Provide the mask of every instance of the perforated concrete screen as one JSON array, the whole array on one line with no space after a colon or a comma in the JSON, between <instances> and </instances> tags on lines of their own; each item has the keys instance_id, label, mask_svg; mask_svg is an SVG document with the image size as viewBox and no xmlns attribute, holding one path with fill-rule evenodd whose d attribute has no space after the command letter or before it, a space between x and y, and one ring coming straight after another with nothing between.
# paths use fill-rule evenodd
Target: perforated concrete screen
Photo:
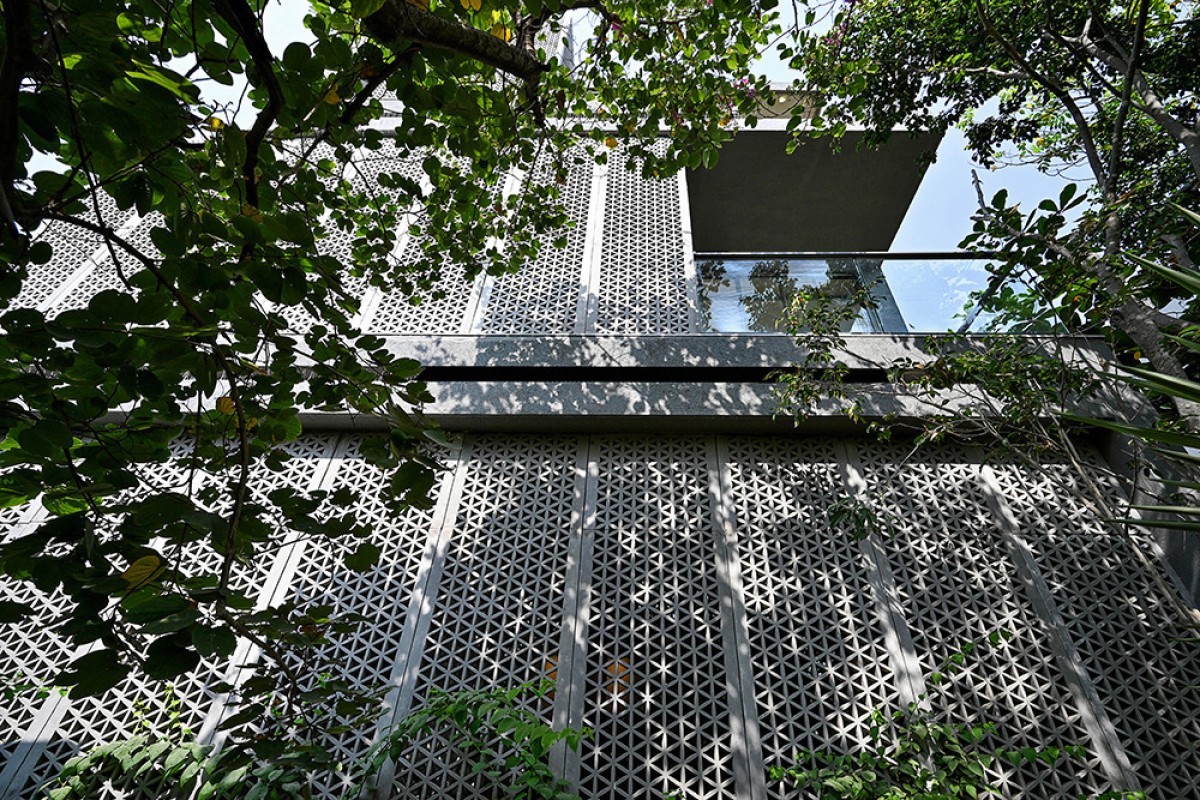
<instances>
[{"instance_id":1,"label":"perforated concrete screen","mask_svg":"<svg viewBox=\"0 0 1200 800\"><path fill-rule=\"evenodd\" d=\"M580 161L569 164L566 182L562 189L562 201L572 225L566 230L543 235L538 258L516 273L493 278L484 289L481 316L475 329L484 334L575 333L582 292L586 292L584 273L585 258L591 241L588 215L593 193L595 166L582 152L570 155ZM552 173L548 164L541 163L535 170L532 179L539 182L552 181ZM565 234L566 246L560 249L554 246L554 239Z\"/></svg>"},{"instance_id":2,"label":"perforated concrete screen","mask_svg":"<svg viewBox=\"0 0 1200 800\"><path fill-rule=\"evenodd\" d=\"M1087 512L1071 470L988 462L972 447L933 446L920 450L865 441L742 437L470 436L449 452L433 510L398 513L387 506L382 475L359 456L360 437L345 435L302 439L283 472L257 471L254 487L261 500L276 486L355 487L366 494L356 513L372 524L382 556L376 569L359 575L342 566L343 550L300 539L237 576L268 598L327 603L370 620L320 655L361 685L388 685L392 716L419 707L431 690L494 686L550 677L556 688L536 710L557 724L594 727L596 736L554 763L589 798L758 798L790 796L764 780L764 765L787 763L798 747L861 748L870 712L919 695L929 674L955 646L1003 628L1014 634L1007 645L975 655L944 696L950 718L994 721L997 741L1010 745L1083 743L1090 757L1044 769L994 768L1005 798L1061 798L1104 789L1117 779L1163 798L1200 797L1199 665L1194 644L1180 641L1158 586L1132 555L1128 541L1108 535ZM167 716L164 698L132 680L101 700L6 700L0 794L25 798L73 752L146 726L162 728ZM392 797L473 798L488 796L444 742L421 740L395 764ZM213 667L173 688L185 723L204 738L234 709L207 687L220 678L241 679L227 664ZM53 637L5 628L3 646L11 667L38 676L68 648ZM868 503L884 523L882 532L857 540L830 525L829 509L851 497ZM62 603L6 581L7 596L38 604L52 618ZM1 518L10 537L24 533L36 512L7 510ZM347 762L368 748L371 732L336 742ZM315 788L322 798L341 798L347 786L336 779ZM159 480L183 484L205 478L167 472ZM253 648L242 644L236 663L254 660Z\"/></svg>"},{"instance_id":3,"label":"perforated concrete screen","mask_svg":"<svg viewBox=\"0 0 1200 800\"><path fill-rule=\"evenodd\" d=\"M446 264L440 276L430 276L416 269L422 255L422 238L409 234L410 224L422 222L417 213L404 213L396 231L399 240L387 266L398 279L385 289L370 286L365 278L344 275L347 293L358 306L357 322L363 331L379 335L517 334L685 334L698 332L696 288L684 176L658 180L642 177L638 165L616 151L605 166L580 153L570 153L561 199L570 223L565 230L544 235L539 257L516 273L467 279L461 266ZM56 313L86 306L93 296L106 289L121 289L138 266L126 257L119 272L100 238L54 223L40 234L56 248L51 262L32 271L16 303ZM403 155L386 150L361 152L327 180L344 179L366 199L396 197L396 189L379 179L382 172L420 183L427 181L420 153ZM119 233L143 253L156 255L149 232L162 222L156 215L140 219L130 212L119 212L109 203L102 209L108 222L119 221ZM348 262L356 233L338 228L325 219L321 251ZM293 331L301 334L311 328L312 316L301 304L276 308ZM522 181L546 182L552 178L549 164L541 163L527 176L512 176L506 191L517 191ZM331 151L323 145L310 158L327 157ZM552 242L565 235L566 247L559 249ZM434 286L421 289L421 280Z\"/></svg>"},{"instance_id":4,"label":"perforated concrete screen","mask_svg":"<svg viewBox=\"0 0 1200 800\"><path fill-rule=\"evenodd\" d=\"M694 316L691 310L694 276L689 273L691 261L690 243L684 239L683 230L686 209L682 204L682 174L675 179L655 180L645 178L622 159L617 157L607 170L600 252L595 330L601 333L646 333L657 334L686 333L696 330Z\"/></svg>"},{"instance_id":5,"label":"perforated concrete screen","mask_svg":"<svg viewBox=\"0 0 1200 800\"><path fill-rule=\"evenodd\" d=\"M108 249L101 236L60 222L51 222L42 233L43 237L53 243L54 251L50 261L30 271L13 303L14 307L33 307L44 309L69 304L73 307L87 303L78 299L91 296L86 285L77 293L74 288L81 284L102 282L107 274L114 271ZM122 230L128 230L133 220L133 213L119 211L110 199L104 196L98 199L99 211L106 221ZM95 209L85 209L80 216L91 222L96 222Z\"/></svg>"}]
</instances>

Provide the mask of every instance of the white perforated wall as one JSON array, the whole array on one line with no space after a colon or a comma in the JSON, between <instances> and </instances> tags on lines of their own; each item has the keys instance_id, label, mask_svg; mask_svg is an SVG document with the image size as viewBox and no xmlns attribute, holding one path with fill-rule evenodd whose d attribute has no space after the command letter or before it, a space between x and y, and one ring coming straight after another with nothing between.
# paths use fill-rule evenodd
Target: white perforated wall
<instances>
[{"instance_id":1,"label":"white perforated wall","mask_svg":"<svg viewBox=\"0 0 1200 800\"><path fill-rule=\"evenodd\" d=\"M537 259L514 274L499 276L493 279L478 331L485 334L568 334L574 332L583 272L588 229L588 213L595 167L591 160L580 154L581 163L569 165L567 181L562 190L562 203L573 225L569 229L542 236L540 253ZM552 179L550 167L543 165L534 171L533 180L545 182ZM567 241L565 248L554 247L554 240L564 233Z\"/></svg>"},{"instance_id":2,"label":"white perforated wall","mask_svg":"<svg viewBox=\"0 0 1200 800\"><path fill-rule=\"evenodd\" d=\"M1087 739L1079 714L1049 650L1045 625L1036 615L982 491L974 451L949 445L940 447L935 456L906 446L862 445L856 447L870 497L885 526L884 549L924 676L940 668L944 659L967 642L984 643L992 632L1010 631L1014 638L1003 647L985 647L972 654L937 702L946 719L963 722L992 722L998 727L991 744L1015 747L1075 744ZM998 763L991 772L1006 796L1075 797L1097 788L1105 779L1094 758L1089 767L1064 760L1056 770L1044 766L1015 770L1007 763Z\"/></svg>"},{"instance_id":3,"label":"white perforated wall","mask_svg":"<svg viewBox=\"0 0 1200 800\"><path fill-rule=\"evenodd\" d=\"M440 273L433 286L421 288L420 283L430 276L418 273L417 266L423 259L424 237L411 235L405 237L399 254L397 272L405 273L405 281L412 285L411 291L399 286L381 290L370 312L364 314L363 328L373 334L419 334L432 335L460 333L468 324L478 280L468 280L464 267L459 264L439 264ZM418 177L419 160L414 159L406 169L411 177ZM423 215L411 221L419 226L428 222Z\"/></svg>"},{"instance_id":4,"label":"white perforated wall","mask_svg":"<svg viewBox=\"0 0 1200 800\"><path fill-rule=\"evenodd\" d=\"M4 767L1 779L15 782L10 788L13 797L32 796L35 786L55 774L66 760L80 751L136 733L178 736L181 728L198 735L207 717L214 712L214 697L207 687L223 678L228 664L209 663L172 683L169 689L134 675L102 696L74 699L53 693L40 704L21 736L26 747ZM269 505L266 495L280 486L310 488L319 471L327 466L333 440L327 437L311 437L286 446L292 456L278 473L256 464L250 484L254 500ZM272 553L250 565L236 565L232 586L252 595L273 590L267 578L280 554ZM156 466L155 482L178 489L189 482L187 471L174 464ZM169 549L162 553L168 559L196 559L218 563L220 558L205 542L180 551ZM30 666L38 669L34 676L45 681L54 675L46 672L51 663L30 659ZM61 654L66 646L53 640L47 642L45 657ZM156 797L156 788L148 787L142 797ZM220 502L213 509L221 512L228 502ZM182 455L186 445L181 443L177 451ZM53 607L59 614L64 606Z\"/></svg>"},{"instance_id":5,"label":"white perforated wall","mask_svg":"<svg viewBox=\"0 0 1200 800\"><path fill-rule=\"evenodd\" d=\"M336 178L348 181L354 191L363 193L370 205L368 210L380 208L382 203L395 199L401 195L400 191L392 186L383 186L380 182L381 175L397 174L413 181L421 179L420 160L417 156L403 157L384 150L376 152L365 152L342 168ZM322 254L337 258L344 263L350 264L357 232L340 228L330 219L325 219L323 237L318 242L318 249ZM345 292L356 304L360 313L371 292L367 277L353 275L347 270L341 276ZM292 331L306 332L313 325L313 316L303 305L281 306L280 311ZM331 150L326 146L320 146L313 157L330 157ZM404 231L395 231L402 236Z\"/></svg>"},{"instance_id":6,"label":"white perforated wall","mask_svg":"<svg viewBox=\"0 0 1200 800\"><path fill-rule=\"evenodd\" d=\"M105 263L111 265L108 249L102 236L70 222L52 221L40 233L38 238L51 244L53 253L49 263L31 267L18 295L12 303L12 307L44 307L53 303L61 293L98 269L103 273ZM101 217L105 225L117 228L127 224L133 216L133 209L121 211L107 195L100 193L97 197ZM79 215L86 222L97 223L95 211L90 207Z\"/></svg>"},{"instance_id":7,"label":"white perforated wall","mask_svg":"<svg viewBox=\"0 0 1200 800\"><path fill-rule=\"evenodd\" d=\"M871 708L894 706L896 693L864 554L846 533L831 529L828 516L832 502L845 497L841 444L831 440L787 440L731 438L727 460L740 563L764 759L767 764L792 764L797 748L855 750L866 738ZM792 791L779 784L772 787L772 795L781 797Z\"/></svg>"},{"instance_id":8,"label":"white perforated wall","mask_svg":"<svg viewBox=\"0 0 1200 800\"><path fill-rule=\"evenodd\" d=\"M1049 466L1044 474L1032 474L1020 465L997 466L997 478L1060 608L1085 669L1091 677L1141 783L1153 798L1200 798L1200 649L1176 624L1170 604L1148 574L1138 566L1130 541L1096 521L1083 498L1087 497L1077 475L1065 466ZM1149 540L1139 536L1141 546L1153 553Z\"/></svg>"},{"instance_id":9,"label":"white perforated wall","mask_svg":"<svg viewBox=\"0 0 1200 800\"><path fill-rule=\"evenodd\" d=\"M381 549L377 568L363 573L347 569L343 560L363 541L358 536L335 542L305 542L293 556L286 594L290 601L332 606L334 616L362 615L365 619L351 635L336 636L310 656L313 663L366 690L385 685L391 677L405 622L408 601L417 583L420 562L427 548L434 511L397 508L379 488L389 482L386 470L368 463L359 452L360 438L347 438L342 444L324 487L332 492L348 488L357 493L356 518L374 528L369 540ZM356 732L339 735L330 745L341 761L349 766L365 753L371 737ZM336 798L349 788L348 777L323 779L314 788L316 797Z\"/></svg>"},{"instance_id":10,"label":"white perforated wall","mask_svg":"<svg viewBox=\"0 0 1200 800\"><path fill-rule=\"evenodd\" d=\"M419 707L430 689L455 690L510 686L557 677L568 547L570 542L578 443L576 438L492 437L477 440L469 449L457 502L443 535L445 553L436 587L431 587L427 602L434 606L428 635L419 646L422 652L412 707ZM436 737L419 740L397 767L395 796L410 798L472 798L492 796L490 791L481 789L464 756ZM549 721L551 696L538 709Z\"/></svg>"},{"instance_id":11,"label":"white perforated wall","mask_svg":"<svg viewBox=\"0 0 1200 800\"><path fill-rule=\"evenodd\" d=\"M618 151L609 161L605 192L595 331L599 333L686 334L691 330L688 290L686 246L682 228L681 183L678 177L653 181L641 175L636 164L628 170L626 160Z\"/></svg>"},{"instance_id":12,"label":"white perforated wall","mask_svg":"<svg viewBox=\"0 0 1200 800\"><path fill-rule=\"evenodd\" d=\"M1004 628L1015 634L1007 645L974 653L938 703L947 720L996 722L1003 746L1084 743L1089 759L1034 769L994 768L1005 797L1060 798L1104 790L1123 758L1154 797L1196 797L1200 665L1193 643L1181 640L1160 590L1137 565L1126 542L1093 523L1068 471L986 464L972 448L939 444L911 454L907 446L836 440L741 437L473 436L446 458L435 507L425 512L389 507L386 474L360 457L358 436L302 439L282 472L256 471L256 498L279 486L353 488L361 494L355 513L374 526L380 565L364 574L348 571L341 560L357 542L302 541L237 576L238 583L274 597L325 604L369 618L355 633L335 640L313 657L361 686L393 685L388 704L402 714L437 689L484 688L550 677L558 687L534 709L547 719L595 728L595 737L557 763L586 799L791 797L762 779L762 766L790 763L797 748L858 749L867 740L867 714L912 690L955 648ZM133 679L102 699L9 703L1 712L9 730L0 796L24 797L77 749L165 721L164 697ZM447 799L490 796L437 736L421 739L395 766L392 796ZM44 679L67 647L52 635L4 628L4 652L19 668ZM206 689L224 669L176 682L184 724L196 730L222 713ZM879 533L861 542L829 524L830 507L853 496L867 503L884 525ZM332 743L347 764L368 748L375 732L363 730ZM347 783L336 776L313 787L322 799L344 798ZM50 615L63 605L13 583L7 595L42 602ZM1113 730L1112 741L1091 738L1098 725ZM213 558L205 549L185 557Z\"/></svg>"},{"instance_id":13,"label":"white perforated wall","mask_svg":"<svg viewBox=\"0 0 1200 800\"><path fill-rule=\"evenodd\" d=\"M591 612L588 619L584 723L596 731L595 739L583 745L581 789L585 797L659 798L673 794L681 798L722 798L734 796L732 754L721 629L716 543L709 504L709 443L702 439L644 439L602 438L593 442L592 457L596 474L593 548L591 556Z\"/></svg>"}]
</instances>

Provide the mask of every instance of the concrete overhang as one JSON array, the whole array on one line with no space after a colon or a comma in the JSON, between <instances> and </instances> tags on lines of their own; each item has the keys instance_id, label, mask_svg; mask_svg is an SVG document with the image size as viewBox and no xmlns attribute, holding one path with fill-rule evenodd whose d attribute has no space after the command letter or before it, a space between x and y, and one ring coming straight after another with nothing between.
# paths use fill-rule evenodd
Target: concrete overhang
<instances>
[{"instance_id":1,"label":"concrete overhang","mask_svg":"<svg viewBox=\"0 0 1200 800\"><path fill-rule=\"evenodd\" d=\"M386 347L393 355L421 361L434 401L423 410L432 421L449 430L474 431L775 432L796 431L792 418L780 408L777 386L770 374L796 364L802 353L788 336L742 334L691 336L386 336ZM922 419L958 411L986 414L997 402L980 403L979 391L970 385L929 393L901 383L889 384L887 370L898 361L923 362L929 358L924 335L848 335L837 358L850 367L845 386L864 420L919 429ZM1104 370L1110 355L1100 339L1082 337L1070 340L1030 337L1029 342L1087 369ZM829 399L814 408L799 432L829 434L850 433L858 427L846 415L850 399ZM307 429L378 429L386 424L377 418L313 411L300 415ZM1132 398L1095 396L1074 409L1099 418L1130 419ZM968 348L974 343L968 338L958 346Z\"/></svg>"},{"instance_id":2,"label":"concrete overhang","mask_svg":"<svg viewBox=\"0 0 1200 800\"><path fill-rule=\"evenodd\" d=\"M874 383L852 385L846 398L829 398L818 403L802 421L781 410L775 385L768 383L717 382L501 381L431 382L428 388L436 400L423 408L425 418L447 431L529 433L669 433L692 434L731 433L752 434L847 435L866 432L867 423L878 422L901 434L922 431L930 418L955 413L973 414L979 410L980 394L970 386L917 395L903 386ZM300 418L305 430L386 430L387 422L379 417L302 411ZM1112 398L1090 398L1074 410L1102 417L1116 410ZM986 437L986 427L963 426L961 434ZM847 413L853 404L857 407L853 417Z\"/></svg>"},{"instance_id":3,"label":"concrete overhang","mask_svg":"<svg viewBox=\"0 0 1200 800\"><path fill-rule=\"evenodd\" d=\"M646 374L668 370L694 370L694 380L705 380L705 371L736 369L769 371L789 367L801 359L804 351L788 335L741 333L737 334L639 335L620 336L576 335L525 336L449 335L438 336L381 335L387 349L393 356L414 359L439 378L454 371L469 370L481 380L504 380L502 375L513 370L590 370L589 380L608 380L612 370L643 370ZM925 343L933 334L848 334L843 337L844 345L834 356L852 370L885 371L901 360L923 361L929 358ZM1043 345L1048 353L1056 353L1097 369L1111 355L1102 340L1092 337L1058 339L1030 337L1030 342ZM972 340L969 336L961 345L967 348ZM481 376L486 369L496 377Z\"/></svg>"},{"instance_id":4,"label":"concrete overhang","mask_svg":"<svg viewBox=\"0 0 1200 800\"><path fill-rule=\"evenodd\" d=\"M928 133L895 132L888 142L876 148L863 148L864 131L848 131L835 150L830 139L801 139L793 155L784 155L792 134L773 130L746 130L722 147L720 160L712 170L687 170L694 250L702 252L856 252L888 250L918 188L926 165L942 138Z\"/></svg>"},{"instance_id":5,"label":"concrete overhang","mask_svg":"<svg viewBox=\"0 0 1200 800\"><path fill-rule=\"evenodd\" d=\"M830 399L819 404L810 418L798 425L790 416L780 413L774 385L765 383L625 382L494 381L433 382L428 386L436 400L424 408L425 418L449 432L561 433L711 433L833 435L861 434L864 425L846 415L852 401ZM859 386L854 394L864 420L890 418L893 425L908 424L915 429L920 419L949 409L966 410L971 399L957 392L940 393L935 399L921 399L893 385ZM388 428L385 419L310 411L299 415L307 431L339 430L376 431Z\"/></svg>"}]
</instances>

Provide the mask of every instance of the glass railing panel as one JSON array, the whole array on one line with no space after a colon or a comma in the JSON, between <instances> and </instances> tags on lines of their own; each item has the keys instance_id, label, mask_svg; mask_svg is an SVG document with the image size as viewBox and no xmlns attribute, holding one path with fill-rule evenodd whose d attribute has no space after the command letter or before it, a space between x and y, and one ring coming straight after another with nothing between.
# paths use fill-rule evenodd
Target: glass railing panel
<instances>
[{"instance_id":1,"label":"glass railing panel","mask_svg":"<svg viewBox=\"0 0 1200 800\"><path fill-rule=\"evenodd\" d=\"M973 258L931 258L914 259L884 259L880 265L880 274L903 320L905 332L935 333L959 330L968 319L973 319L970 330L976 332L987 330L995 314L976 310L976 304L988 285L990 275L987 269L988 260Z\"/></svg>"},{"instance_id":2,"label":"glass railing panel","mask_svg":"<svg viewBox=\"0 0 1200 800\"><path fill-rule=\"evenodd\" d=\"M701 325L705 332L726 333L752 332L787 333L787 308L805 287L825 287L824 294L836 303L843 297L847 303L867 290L874 306L863 309L842 327L849 333L935 333L959 330L969 319L971 332L994 330L994 315L975 308L991 277L988 268L989 260L962 254L738 254L697 254L696 264Z\"/></svg>"}]
</instances>

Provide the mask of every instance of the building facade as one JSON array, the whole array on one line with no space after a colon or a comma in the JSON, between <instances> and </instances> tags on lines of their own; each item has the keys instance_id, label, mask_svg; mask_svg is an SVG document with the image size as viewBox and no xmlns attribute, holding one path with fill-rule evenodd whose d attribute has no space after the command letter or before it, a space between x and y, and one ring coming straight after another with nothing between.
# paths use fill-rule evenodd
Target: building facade
<instances>
[{"instance_id":1,"label":"building facade","mask_svg":"<svg viewBox=\"0 0 1200 800\"><path fill-rule=\"evenodd\" d=\"M1083 744L1089 756L1041 768L994 765L994 776L1008 798L1071 798L1112 788L1141 788L1160 798L1200 797L1200 651L1175 628L1168 591L1184 586L1164 562L1139 565L1133 546L1158 556L1157 542L1114 537L1090 512L1074 471L1051 463L1038 471L995 455L983 441L914 447L862 437L833 410L803 432L778 419L769 373L796 360L794 343L778 333L779 304L806 282L878 283L879 310L855 323L847 355L868 415L922 416L921 403L882 384L881 371L895 358L921 352L890 259L883 255L916 187L915 141L872 155L804 150L784 164L773 132L746 134L718 172L653 181L627 169L619 152L607 165L575 164L563 194L572 221L565 248L546 247L537 262L517 274L446 283L446 296L414 306L402 295L362 286L359 326L423 362L436 400L429 415L459 438L445 453L434 508L396 514L387 507L385 476L360 455L370 421L313 412L284 472L259 469L253 487L261 498L279 486L358 489L382 555L377 568L360 574L343 566L344 551L300 539L238 577L264 604L299 598L369 618L355 635L336 639L322 655L361 685L388 685L389 722L420 706L431 691L554 681L538 710L557 725L594 729L578 751L556 751L553 765L586 799L707 800L796 796L765 778L765 767L790 763L799 747L853 751L866 741L874 707L892 708L923 696L930 673L959 646L1005 630L1012 640L974 655L943 696L949 719L996 722L996 740L1012 747ZM167 699L132 680L100 699L6 699L0 797L27 797L73 753L161 722L170 707L203 740L235 709L213 686L254 655L245 643L232 661L177 683ZM78 238L57 247L55 259L30 277L19 302L57 313L120 281L99 242ZM420 741L388 774L380 793L398 798L488 797L443 741ZM4 653L15 670L34 675L63 660L67 645L45 630L36 636L5 627ZM860 538L830 522L847 503L866 503L882 524ZM9 537L30 529L41 512L33 508L0 511ZM5 583L10 598L54 609L57 601ZM363 732L337 743L348 761L364 750L372 735ZM1101 448L1080 442L1100 480L1109 480ZM335 781L317 787L320 797L338 798L346 788ZM126 228L136 241L149 222L130 217ZM412 258L411 237L396 256Z\"/></svg>"}]
</instances>

